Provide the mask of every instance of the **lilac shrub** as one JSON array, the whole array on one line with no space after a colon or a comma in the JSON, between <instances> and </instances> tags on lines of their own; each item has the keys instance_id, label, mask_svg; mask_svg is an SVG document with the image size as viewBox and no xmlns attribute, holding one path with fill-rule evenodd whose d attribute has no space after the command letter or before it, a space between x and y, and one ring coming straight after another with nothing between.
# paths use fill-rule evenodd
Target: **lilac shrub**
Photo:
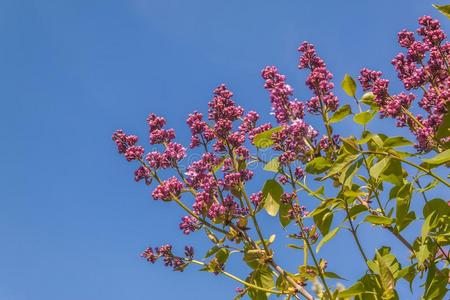
<instances>
[{"instance_id":1,"label":"lilac shrub","mask_svg":"<svg viewBox=\"0 0 450 300\"><path fill-rule=\"evenodd\" d=\"M141 256L152 264L159 260L176 271L182 271L189 265L200 265L202 270L225 275L242 285L236 289L236 299L247 296L253 299L266 299L272 295L284 295L285 299L398 299L397 281L421 282L423 299L442 299L446 298L449 279L450 207L448 201L438 198L428 200L426 193L432 189L444 195L450 186L449 180L441 177L450 162L449 108L450 104L450 45L438 21L425 16L420 18L416 34L405 29L398 33L398 42L405 51L395 56L392 63L406 91L392 93L389 87L390 81L382 77L383 73L363 68L358 78L364 95L356 97L356 81L347 74L341 84L349 99L339 99L335 94L334 78L312 44L304 41L298 49L300 53L298 68L307 72L306 85L313 96L304 102L295 98L293 88L275 66L265 67L261 73L276 122L260 124L258 112L245 110L235 102L233 93L223 84L214 89L206 115L196 111L189 115L186 122L191 132L190 144L186 147L176 142L175 130L167 127L165 118L150 113L147 119L151 149L146 155L143 146L138 146L138 137L118 129L111 137L128 162L136 162L138 167L134 174L135 180L153 186L152 196L154 200L176 203L186 214L180 221L179 227L183 234L204 233L213 245L206 255L196 259L193 247L187 246L179 257L169 245L146 249ZM335 281L341 276L328 270L328 261L317 254L321 248L343 230L350 231L355 243L351 250L359 254L367 268L364 276L346 288ZM302 250L303 257L294 273L276 263L277 257L272 249L273 239L262 232L258 216L263 211L279 220L280 226L287 229L295 249ZM387 244L372 253L366 252L358 236L359 223L369 223L377 230L387 231L407 249L409 257L398 259ZM389 136L368 131L367 125L377 114L380 119L393 118L398 126L405 129L404 136ZM251 270L245 279L226 272L229 255L239 255ZM332 126L351 115L362 131L360 136L343 136ZM258 191L248 192L248 183L256 177L254 164L275 175ZM414 240L404 238L402 231L414 222L419 230ZM319 199L316 207L305 207L298 194ZM183 161L193 151L202 153L200 158L186 166ZM305 119L305 114L320 120L324 128L314 128ZM426 200L421 205L423 211L414 211L409 204L420 201L419 194ZM261 157L261 148L273 154L270 162ZM323 184L320 189L313 191L310 184L313 179ZM358 113L353 112L352 102L357 105ZM415 142L408 141L407 136L415 136ZM397 147L406 147L407 151L399 151ZM336 270L344 274L349 270Z\"/></svg>"}]
</instances>

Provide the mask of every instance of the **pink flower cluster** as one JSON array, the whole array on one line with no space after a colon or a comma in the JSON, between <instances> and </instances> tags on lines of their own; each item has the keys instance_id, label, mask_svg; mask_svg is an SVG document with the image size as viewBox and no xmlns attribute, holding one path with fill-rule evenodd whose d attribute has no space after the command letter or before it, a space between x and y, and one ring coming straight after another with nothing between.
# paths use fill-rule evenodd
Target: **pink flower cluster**
<instances>
[{"instance_id":1,"label":"pink flower cluster","mask_svg":"<svg viewBox=\"0 0 450 300\"><path fill-rule=\"evenodd\" d=\"M186 156L186 151L184 147L180 144L173 142L169 142L165 147L165 151L162 153L155 151L150 152L146 156L146 160L151 168L156 170L162 168L160 169L165 169L171 167L173 167Z\"/></svg>"},{"instance_id":2,"label":"pink flower cluster","mask_svg":"<svg viewBox=\"0 0 450 300\"><path fill-rule=\"evenodd\" d=\"M168 143L174 139L175 137L175 131L172 129L165 130L163 127L166 123L165 119L161 117L159 117L153 114L150 114L147 119L147 122L149 126L150 130L150 144L154 145L157 144L163 144Z\"/></svg>"},{"instance_id":3,"label":"pink flower cluster","mask_svg":"<svg viewBox=\"0 0 450 300\"><path fill-rule=\"evenodd\" d=\"M287 126L283 127L281 131L274 133L272 136L274 143L273 149L277 151L281 151L282 153L279 158L279 160L282 165L286 165L298 160L305 162L309 159L309 153L311 152L313 143L318 134L318 132L305 122L302 120L298 120Z\"/></svg>"},{"instance_id":4,"label":"pink flower cluster","mask_svg":"<svg viewBox=\"0 0 450 300\"><path fill-rule=\"evenodd\" d=\"M292 120L302 119L304 115L304 104L296 100L290 101L289 99L293 94L293 88L285 82L286 76L279 74L277 68L273 66L269 66L262 70L262 77L265 81L264 87L270 92L270 96L273 112L278 123L285 124Z\"/></svg>"},{"instance_id":5,"label":"pink flower cluster","mask_svg":"<svg viewBox=\"0 0 450 300\"><path fill-rule=\"evenodd\" d=\"M176 177L172 177L164 181L153 191L152 196L155 200L159 200L168 201L173 200L174 197L178 197L183 189L183 185Z\"/></svg>"},{"instance_id":6,"label":"pink flower cluster","mask_svg":"<svg viewBox=\"0 0 450 300\"><path fill-rule=\"evenodd\" d=\"M121 130L117 130L112 137L113 141L116 143L119 153L124 154L127 161L138 160L142 159L142 156L144 152L144 148L140 146L136 146L137 140L138 142L138 137L134 135L127 135Z\"/></svg>"},{"instance_id":7,"label":"pink flower cluster","mask_svg":"<svg viewBox=\"0 0 450 300\"><path fill-rule=\"evenodd\" d=\"M183 233L187 235L190 233L195 231L199 229L201 226L200 222L194 217L192 216L186 216L182 218L182 221L179 226Z\"/></svg>"},{"instance_id":8,"label":"pink flower cluster","mask_svg":"<svg viewBox=\"0 0 450 300\"><path fill-rule=\"evenodd\" d=\"M416 40L413 32L403 30L398 33L398 41L401 47L406 48L406 54L400 53L392 60L392 64L397 72L398 77L402 82L406 90L423 90L423 95L418 104L429 114L426 118L420 115L415 115L414 120L408 112L416 96L412 94L400 93L396 95L390 95L388 91L389 80L381 78L382 73L366 69L362 70L359 80L364 90L371 90L376 96L375 101L380 108L381 116L396 118L398 126L408 126L416 137L418 142L416 146L420 151L427 151L437 146L440 142L435 139L435 134L441 123L444 114L448 112L450 78L449 73L450 42L444 42L446 36L441 27L439 21L435 20L428 16L419 18L419 27L416 31L422 39Z\"/></svg>"},{"instance_id":9,"label":"pink flower cluster","mask_svg":"<svg viewBox=\"0 0 450 300\"><path fill-rule=\"evenodd\" d=\"M329 111L335 111L339 105L339 101L332 91L335 85L331 81L333 78L333 74L327 70L325 62L319 57L317 55L314 45L304 41L297 50L303 54L300 58L298 67L301 69L309 69L310 73L307 78L306 83L307 85L314 95L307 103L307 110L311 113L321 113Z\"/></svg>"}]
</instances>

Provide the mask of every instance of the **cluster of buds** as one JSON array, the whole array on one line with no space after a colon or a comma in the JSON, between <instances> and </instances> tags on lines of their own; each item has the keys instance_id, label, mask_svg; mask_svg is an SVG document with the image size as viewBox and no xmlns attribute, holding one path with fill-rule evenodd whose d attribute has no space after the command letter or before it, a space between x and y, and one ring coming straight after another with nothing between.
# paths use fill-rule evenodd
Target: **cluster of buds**
<instances>
[{"instance_id":1,"label":"cluster of buds","mask_svg":"<svg viewBox=\"0 0 450 300\"><path fill-rule=\"evenodd\" d=\"M154 263L159 259L162 258L163 262L165 266L172 267L174 271L183 271L189 263L194 257L194 251L193 247L189 246L185 246L185 256L181 257L174 255L172 251L172 245L167 244L160 247L153 248L149 247L142 252L141 256L149 262Z\"/></svg>"}]
</instances>

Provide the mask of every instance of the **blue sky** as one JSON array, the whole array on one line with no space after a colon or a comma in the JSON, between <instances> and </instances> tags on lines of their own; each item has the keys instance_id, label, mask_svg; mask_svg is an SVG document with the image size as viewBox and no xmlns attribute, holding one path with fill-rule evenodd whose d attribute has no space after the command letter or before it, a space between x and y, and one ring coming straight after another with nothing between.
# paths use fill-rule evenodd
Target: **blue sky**
<instances>
[{"instance_id":1,"label":"blue sky","mask_svg":"<svg viewBox=\"0 0 450 300\"><path fill-rule=\"evenodd\" d=\"M267 94L263 89L259 72L265 65L276 65L285 74L301 100L310 96L304 85L305 74L297 69L297 47L304 39L313 42L339 83L345 73L355 74L364 66L383 70L389 79L396 77L389 62L399 50L396 44L396 33L403 28L415 29L418 16L429 14L441 20L448 32L448 23L425 0L341 1L197 1L169 0L91 1L2 0L0 4L0 123L1 127L0 184L0 300L81 299L200 299L231 299L237 285L229 280L189 269L183 274L171 272L159 264L151 266L137 256L147 246L171 242L180 247L186 243L205 247L199 235L186 238L177 228L182 213L173 210L173 205L152 201L149 188L134 183L132 173L134 167L119 157L110 138L112 132L118 127L137 134L146 142L147 128L144 120L150 111L168 117L170 126L178 130L178 140L187 143L190 134L183 120L194 109L205 111L212 89L220 83L226 83L234 91L236 101L247 109L258 110L268 121L270 108ZM361 265L347 251L357 251L347 234L320 252L336 258L330 262L331 271L348 270L344 277L357 279ZM367 230L362 238L370 251L391 237ZM283 252L278 261L294 268L293 252ZM343 103L351 100L338 91ZM244 269L229 266L237 273L244 273ZM345 123L341 128L345 133L351 123ZM392 129L374 125L373 130ZM267 233L271 228L272 220L267 220Z\"/></svg>"}]
</instances>

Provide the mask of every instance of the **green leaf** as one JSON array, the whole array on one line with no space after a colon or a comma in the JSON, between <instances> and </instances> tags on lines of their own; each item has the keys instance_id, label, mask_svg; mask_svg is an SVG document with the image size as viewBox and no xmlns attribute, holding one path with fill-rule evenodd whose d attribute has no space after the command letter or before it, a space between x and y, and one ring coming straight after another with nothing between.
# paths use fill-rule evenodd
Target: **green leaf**
<instances>
[{"instance_id":1,"label":"green leaf","mask_svg":"<svg viewBox=\"0 0 450 300\"><path fill-rule=\"evenodd\" d=\"M432 158L428 159L423 159L423 161L429 165L431 167L436 167L440 165L444 164L450 161L450 149L448 149L441 153L440 153Z\"/></svg>"},{"instance_id":2,"label":"green leaf","mask_svg":"<svg viewBox=\"0 0 450 300\"><path fill-rule=\"evenodd\" d=\"M275 287L275 283L273 279L273 274L271 270L271 269L266 266L254 271L255 275L253 279L253 283L259 286L267 289L271 289Z\"/></svg>"},{"instance_id":3,"label":"green leaf","mask_svg":"<svg viewBox=\"0 0 450 300\"><path fill-rule=\"evenodd\" d=\"M216 256L215 256L217 260L221 265L225 263L227 260L229 256L230 252L227 248L221 248L218 252L217 250Z\"/></svg>"},{"instance_id":4,"label":"green leaf","mask_svg":"<svg viewBox=\"0 0 450 300\"><path fill-rule=\"evenodd\" d=\"M260 261L260 257L264 254L263 250L259 251L253 251L250 245L246 244L244 247L244 252L243 259L248 266L253 269L257 269L261 267L262 265Z\"/></svg>"},{"instance_id":5,"label":"green leaf","mask_svg":"<svg viewBox=\"0 0 450 300\"><path fill-rule=\"evenodd\" d=\"M209 249L205 256L205 258L207 258L213 255L219 251L220 249L221 248L217 246L213 246L213 247Z\"/></svg>"},{"instance_id":6,"label":"green leaf","mask_svg":"<svg viewBox=\"0 0 450 300\"><path fill-rule=\"evenodd\" d=\"M450 215L450 208L446 201L436 198L431 200L426 203L423 209L423 214L425 218L426 218L433 213L439 216L444 215Z\"/></svg>"},{"instance_id":7,"label":"green leaf","mask_svg":"<svg viewBox=\"0 0 450 300\"><path fill-rule=\"evenodd\" d=\"M363 220L366 222L368 222L377 225L389 225L393 223L393 220L394 219L383 216L369 215Z\"/></svg>"},{"instance_id":8,"label":"green leaf","mask_svg":"<svg viewBox=\"0 0 450 300\"><path fill-rule=\"evenodd\" d=\"M253 271L249 276L248 281L257 286L265 288L270 290L275 287L275 283L273 279L273 275L271 271L268 267L265 266L260 268ZM248 294L251 299L258 300L264 300L268 299L266 293L255 289L250 288Z\"/></svg>"},{"instance_id":9,"label":"green leaf","mask_svg":"<svg viewBox=\"0 0 450 300\"><path fill-rule=\"evenodd\" d=\"M249 289L248 293L247 293L250 298L250 299L255 300L268 300L268 298L266 293L259 290L253 289Z\"/></svg>"},{"instance_id":10,"label":"green leaf","mask_svg":"<svg viewBox=\"0 0 450 300\"><path fill-rule=\"evenodd\" d=\"M341 82L341 86L342 88L346 93L348 95L351 97L355 97L356 93L356 84L354 80L350 75L346 74L345 75L343 81Z\"/></svg>"},{"instance_id":11,"label":"green leaf","mask_svg":"<svg viewBox=\"0 0 450 300\"><path fill-rule=\"evenodd\" d=\"M393 275L385 258L385 257L381 256L377 250L376 255L376 259L378 263L381 281L381 283L385 291L393 290L395 287L395 280Z\"/></svg>"},{"instance_id":12,"label":"green leaf","mask_svg":"<svg viewBox=\"0 0 450 300\"><path fill-rule=\"evenodd\" d=\"M402 219L401 223L400 221L396 221L399 232L403 230L411 223L417 219L416 215L414 211L411 211L406 214L406 216Z\"/></svg>"},{"instance_id":13,"label":"green leaf","mask_svg":"<svg viewBox=\"0 0 450 300\"><path fill-rule=\"evenodd\" d=\"M448 290L446 286L448 282L449 276L449 268L441 269L439 273L435 265L432 265L429 270L425 284L425 291L423 299L432 300L443 300L446 295Z\"/></svg>"},{"instance_id":14,"label":"green leaf","mask_svg":"<svg viewBox=\"0 0 450 300\"><path fill-rule=\"evenodd\" d=\"M419 246L419 250L415 253L417 260L417 261L419 265L423 265L423 264L428 257L429 257L431 253L428 248L427 244L423 244Z\"/></svg>"},{"instance_id":15,"label":"green leaf","mask_svg":"<svg viewBox=\"0 0 450 300\"><path fill-rule=\"evenodd\" d=\"M291 221L291 219L289 215L289 210L290 212L291 206L288 204L286 204L281 202L280 204L279 215L279 220L282 226L285 227L289 225Z\"/></svg>"},{"instance_id":16,"label":"green leaf","mask_svg":"<svg viewBox=\"0 0 450 300\"><path fill-rule=\"evenodd\" d=\"M357 141L354 136L350 136L346 138L341 137L340 139L343 143L343 149L348 153L354 155L359 153L359 151L358 147L356 143Z\"/></svg>"},{"instance_id":17,"label":"green leaf","mask_svg":"<svg viewBox=\"0 0 450 300\"><path fill-rule=\"evenodd\" d=\"M403 185L404 183L403 179L404 175L401 165L400 161L399 161L395 159L390 159L389 162L388 166L384 169L381 175L382 180L385 181L389 182L395 185Z\"/></svg>"},{"instance_id":18,"label":"green leaf","mask_svg":"<svg viewBox=\"0 0 450 300\"><path fill-rule=\"evenodd\" d=\"M376 97L372 92L367 92L361 97L360 102L365 104L369 106L370 106L371 109L375 111L379 110L379 108L376 102L374 101Z\"/></svg>"},{"instance_id":19,"label":"green leaf","mask_svg":"<svg viewBox=\"0 0 450 300\"><path fill-rule=\"evenodd\" d=\"M263 169L267 171L278 173L280 168L279 158L277 157L275 157L266 164Z\"/></svg>"},{"instance_id":20,"label":"green leaf","mask_svg":"<svg viewBox=\"0 0 450 300\"><path fill-rule=\"evenodd\" d=\"M281 186L276 180L270 179L271 180L267 180L262 190L264 201L264 207L267 213L272 216L276 216L280 207L280 198L283 192L283 188Z\"/></svg>"},{"instance_id":21,"label":"green leaf","mask_svg":"<svg viewBox=\"0 0 450 300\"><path fill-rule=\"evenodd\" d=\"M450 5L441 5L433 4L432 6L438 10L449 19L450 19Z\"/></svg>"},{"instance_id":22,"label":"green leaf","mask_svg":"<svg viewBox=\"0 0 450 300\"><path fill-rule=\"evenodd\" d=\"M361 125L365 125L372 120L376 112L366 111L364 112L362 112L355 115L353 119L355 123L357 123Z\"/></svg>"},{"instance_id":23,"label":"green leaf","mask_svg":"<svg viewBox=\"0 0 450 300\"><path fill-rule=\"evenodd\" d=\"M307 173L314 174L318 174L322 173L328 169L331 165L331 164L326 158L319 156L308 162L305 169Z\"/></svg>"},{"instance_id":24,"label":"green leaf","mask_svg":"<svg viewBox=\"0 0 450 300\"><path fill-rule=\"evenodd\" d=\"M344 170L339 177L339 182L343 183L341 184L348 187L350 189L353 183L352 180L354 176L357 172L362 164L363 159L362 158L353 163Z\"/></svg>"},{"instance_id":25,"label":"green leaf","mask_svg":"<svg viewBox=\"0 0 450 300\"><path fill-rule=\"evenodd\" d=\"M436 137L437 139L441 139L446 138L450 136L450 113L446 113L444 116L442 121L438 128L437 132L436 133ZM447 104L447 109L450 109L450 104Z\"/></svg>"},{"instance_id":26,"label":"green leaf","mask_svg":"<svg viewBox=\"0 0 450 300\"><path fill-rule=\"evenodd\" d=\"M434 212L427 216L422 226L421 235L422 233L422 242L424 242L428 235L431 229L432 231L433 227L433 224L436 216Z\"/></svg>"},{"instance_id":27,"label":"green leaf","mask_svg":"<svg viewBox=\"0 0 450 300\"><path fill-rule=\"evenodd\" d=\"M349 211L349 216L353 219L361 213L367 211L367 207L361 204L360 204L353 206Z\"/></svg>"},{"instance_id":28,"label":"green leaf","mask_svg":"<svg viewBox=\"0 0 450 300\"><path fill-rule=\"evenodd\" d=\"M340 229L340 227L337 227L331 231L324 236L321 240L317 246L316 251L316 253L318 253L323 245L333 238Z\"/></svg>"},{"instance_id":29,"label":"green leaf","mask_svg":"<svg viewBox=\"0 0 450 300\"><path fill-rule=\"evenodd\" d=\"M329 231L329 229L333 219L333 213L329 208L325 208L319 213L313 216L314 221L319 229L322 235L325 236Z\"/></svg>"},{"instance_id":30,"label":"green leaf","mask_svg":"<svg viewBox=\"0 0 450 300\"><path fill-rule=\"evenodd\" d=\"M354 285L347 289L339 292L339 298L348 298L359 295L365 292L364 284L362 282L358 281L358 282L354 284Z\"/></svg>"},{"instance_id":31,"label":"green leaf","mask_svg":"<svg viewBox=\"0 0 450 300\"><path fill-rule=\"evenodd\" d=\"M285 277L286 276L278 276L276 280L276 284L275 284L278 290L284 291L288 289L290 286L290 284Z\"/></svg>"},{"instance_id":32,"label":"green leaf","mask_svg":"<svg viewBox=\"0 0 450 300\"><path fill-rule=\"evenodd\" d=\"M364 131L361 136L361 139L358 140L357 139L356 144L360 145L365 144L371 140L372 140L372 137L374 134L368 131Z\"/></svg>"},{"instance_id":33,"label":"green leaf","mask_svg":"<svg viewBox=\"0 0 450 300\"><path fill-rule=\"evenodd\" d=\"M410 284L410 288L411 292L413 291L412 288L412 283L414 279L417 274L416 268L416 264L412 264L414 265L410 265L404 268L399 271L397 277L398 279L401 278L405 279Z\"/></svg>"},{"instance_id":34,"label":"green leaf","mask_svg":"<svg viewBox=\"0 0 450 300\"><path fill-rule=\"evenodd\" d=\"M335 123L340 121L352 113L350 105L346 104L348 105L341 106L338 110L337 109L331 117L329 121L329 123Z\"/></svg>"},{"instance_id":35,"label":"green leaf","mask_svg":"<svg viewBox=\"0 0 450 300\"><path fill-rule=\"evenodd\" d=\"M388 156L386 156L375 164L370 168L370 174L373 178L378 179L380 175L387 167L389 163L390 159Z\"/></svg>"},{"instance_id":36,"label":"green leaf","mask_svg":"<svg viewBox=\"0 0 450 300\"><path fill-rule=\"evenodd\" d=\"M308 195L315 197L321 196L324 195L325 187L323 186L321 186L316 190L308 193Z\"/></svg>"},{"instance_id":37,"label":"green leaf","mask_svg":"<svg viewBox=\"0 0 450 300\"><path fill-rule=\"evenodd\" d=\"M253 140L254 145L259 148L267 148L273 145L275 143L272 139L272 134L273 134L282 130L283 129L280 125L280 127L276 127L260 133L255 136Z\"/></svg>"},{"instance_id":38,"label":"green leaf","mask_svg":"<svg viewBox=\"0 0 450 300\"><path fill-rule=\"evenodd\" d=\"M409 216L410 200L411 202L412 192L413 188L411 183L407 183L399 189L397 193L396 206L396 224L399 231L403 230L412 220L410 220ZM414 216L415 218L415 213Z\"/></svg>"},{"instance_id":39,"label":"green leaf","mask_svg":"<svg viewBox=\"0 0 450 300\"><path fill-rule=\"evenodd\" d=\"M382 148L384 143L384 140L388 137L384 138L385 137L381 134L372 134L371 138L372 144L373 144L380 148ZM371 144L369 144L369 149L371 145Z\"/></svg>"},{"instance_id":40,"label":"green leaf","mask_svg":"<svg viewBox=\"0 0 450 300\"><path fill-rule=\"evenodd\" d=\"M396 293L395 289L388 289L390 290L385 290L381 296L381 299L384 300L399 300L397 292Z\"/></svg>"},{"instance_id":41,"label":"green leaf","mask_svg":"<svg viewBox=\"0 0 450 300\"><path fill-rule=\"evenodd\" d=\"M324 276L327 278L336 279L348 280L344 278L333 272L324 272Z\"/></svg>"},{"instance_id":42,"label":"green leaf","mask_svg":"<svg viewBox=\"0 0 450 300\"><path fill-rule=\"evenodd\" d=\"M383 144L383 146L387 148L391 148L403 146L408 146L413 145L413 143L407 139L401 136L397 136L395 137L390 137L385 140Z\"/></svg>"},{"instance_id":43,"label":"green leaf","mask_svg":"<svg viewBox=\"0 0 450 300\"><path fill-rule=\"evenodd\" d=\"M325 176L321 179L322 181L335 175L343 171L359 157L359 155L350 155L346 154L338 157L333 165L329 170L326 176Z\"/></svg>"},{"instance_id":44,"label":"green leaf","mask_svg":"<svg viewBox=\"0 0 450 300\"><path fill-rule=\"evenodd\" d=\"M293 244L288 244L287 247L290 248L298 250L303 250L305 249L301 246L300 246Z\"/></svg>"}]
</instances>

